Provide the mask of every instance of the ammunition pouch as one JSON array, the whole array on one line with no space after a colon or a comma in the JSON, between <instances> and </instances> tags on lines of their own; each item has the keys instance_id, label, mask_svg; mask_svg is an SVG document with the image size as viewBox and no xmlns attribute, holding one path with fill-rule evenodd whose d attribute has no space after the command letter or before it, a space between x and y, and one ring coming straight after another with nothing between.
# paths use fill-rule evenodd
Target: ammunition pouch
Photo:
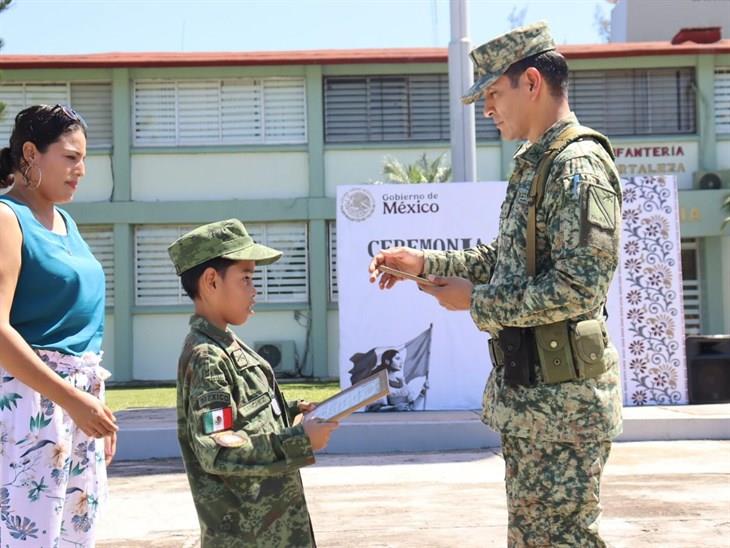
<instances>
[{"instance_id":1,"label":"ammunition pouch","mask_svg":"<svg viewBox=\"0 0 730 548\"><path fill-rule=\"evenodd\" d=\"M536 381L535 369L536 361L534 338L531 329L512 327L506 327L500 333L498 341L499 349L503 355L504 381L511 386L534 386Z\"/></svg>"},{"instance_id":2,"label":"ammunition pouch","mask_svg":"<svg viewBox=\"0 0 730 548\"><path fill-rule=\"evenodd\" d=\"M500 333L498 338L489 340L490 356L494 367L504 367L504 382L511 386L535 387L537 366L541 371L542 383L553 384L597 377L607 370L607 365L603 355L607 344L607 337L603 320L586 320L576 323L565 321L529 328L506 327Z\"/></svg>"}]
</instances>

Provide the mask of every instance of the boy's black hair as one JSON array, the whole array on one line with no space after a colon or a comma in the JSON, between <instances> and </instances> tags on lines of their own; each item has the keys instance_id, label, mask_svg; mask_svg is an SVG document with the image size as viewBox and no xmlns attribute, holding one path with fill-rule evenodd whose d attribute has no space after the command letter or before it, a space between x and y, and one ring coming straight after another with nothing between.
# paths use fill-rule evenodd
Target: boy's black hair
<instances>
[{"instance_id":1,"label":"boy's black hair","mask_svg":"<svg viewBox=\"0 0 730 548\"><path fill-rule=\"evenodd\" d=\"M552 96L557 97L567 96L568 74L568 65L563 55L554 50L551 50L527 57L511 65L504 74L509 78L512 87L517 87L520 76L530 67L536 68L541 74L547 83Z\"/></svg>"},{"instance_id":2,"label":"boy's black hair","mask_svg":"<svg viewBox=\"0 0 730 548\"><path fill-rule=\"evenodd\" d=\"M216 257L200 264L182 273L180 276L182 286L188 296L194 301L199 295L198 286L198 282L204 271L208 268L212 268L216 270L221 277L225 277L226 272L228 268L238 261L220 257Z\"/></svg>"}]
</instances>

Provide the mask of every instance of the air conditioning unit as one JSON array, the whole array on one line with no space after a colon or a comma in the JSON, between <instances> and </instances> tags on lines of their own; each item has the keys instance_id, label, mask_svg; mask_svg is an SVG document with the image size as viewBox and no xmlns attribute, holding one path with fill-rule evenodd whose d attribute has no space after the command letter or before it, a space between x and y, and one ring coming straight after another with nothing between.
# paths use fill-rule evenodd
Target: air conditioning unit
<instances>
[{"instance_id":1,"label":"air conditioning unit","mask_svg":"<svg viewBox=\"0 0 730 548\"><path fill-rule=\"evenodd\" d=\"M298 372L296 361L296 349L295 342L290 340L283 341L259 341L254 344L255 351L269 363L273 369L277 377L296 376Z\"/></svg>"},{"instance_id":2,"label":"air conditioning unit","mask_svg":"<svg viewBox=\"0 0 730 548\"><path fill-rule=\"evenodd\" d=\"M716 170L714 171L696 171L693 175L693 185L695 189L710 190L725 188L730 188L730 170Z\"/></svg>"}]
</instances>

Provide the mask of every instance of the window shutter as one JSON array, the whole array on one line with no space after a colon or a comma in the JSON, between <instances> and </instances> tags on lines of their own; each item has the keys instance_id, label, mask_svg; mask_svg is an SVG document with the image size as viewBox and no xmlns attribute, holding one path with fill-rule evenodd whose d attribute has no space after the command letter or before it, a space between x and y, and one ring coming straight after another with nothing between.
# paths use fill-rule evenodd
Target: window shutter
<instances>
[{"instance_id":1,"label":"window shutter","mask_svg":"<svg viewBox=\"0 0 730 548\"><path fill-rule=\"evenodd\" d=\"M248 144L287 143L306 143L306 117L305 84L303 78L270 78L261 80L249 79L157 81L135 81L135 144L140 146Z\"/></svg>"},{"instance_id":2,"label":"window shutter","mask_svg":"<svg viewBox=\"0 0 730 548\"><path fill-rule=\"evenodd\" d=\"M282 258L277 262L262 268L266 302L308 302L309 298L308 289L308 281L307 232L305 223L270 223L262 227L265 237L258 241L283 252Z\"/></svg>"},{"instance_id":3,"label":"window shutter","mask_svg":"<svg viewBox=\"0 0 730 548\"><path fill-rule=\"evenodd\" d=\"M306 142L306 102L304 81L300 79L272 79L263 79L264 105L265 135L265 143L301 143Z\"/></svg>"},{"instance_id":4,"label":"window shutter","mask_svg":"<svg viewBox=\"0 0 730 548\"><path fill-rule=\"evenodd\" d=\"M325 128L326 140L333 143L340 142L363 142L368 140L367 78L326 78L324 83L325 89Z\"/></svg>"},{"instance_id":5,"label":"window shutter","mask_svg":"<svg viewBox=\"0 0 730 548\"><path fill-rule=\"evenodd\" d=\"M105 275L106 289L105 295L107 306L114 306L114 240L112 227L109 225L79 225L79 230L80 234L91 250L96 259L101 263Z\"/></svg>"},{"instance_id":6,"label":"window shutter","mask_svg":"<svg viewBox=\"0 0 730 548\"><path fill-rule=\"evenodd\" d=\"M14 124L16 115L25 107L24 90L23 84L7 84L5 85L0 85L0 102L4 103L5 107L3 112L0 116L0 140L3 144L4 148L9 141Z\"/></svg>"},{"instance_id":7,"label":"window shutter","mask_svg":"<svg viewBox=\"0 0 730 548\"><path fill-rule=\"evenodd\" d=\"M674 69L645 69L590 71L574 71L569 82L569 96L572 107L582 124L589 126L608 135L692 134L696 129L696 118L694 80L694 68L678 68Z\"/></svg>"},{"instance_id":8,"label":"window shutter","mask_svg":"<svg viewBox=\"0 0 730 548\"><path fill-rule=\"evenodd\" d=\"M330 302L338 302L338 296L337 263L337 246L336 221L328 221L328 231L329 249L328 257L329 267L329 296Z\"/></svg>"},{"instance_id":9,"label":"window shutter","mask_svg":"<svg viewBox=\"0 0 730 548\"><path fill-rule=\"evenodd\" d=\"M730 134L730 67L718 68L715 71L714 87L715 121L716 133L721 134Z\"/></svg>"},{"instance_id":10,"label":"window shutter","mask_svg":"<svg viewBox=\"0 0 730 548\"><path fill-rule=\"evenodd\" d=\"M407 83L405 78L384 77L376 79L370 79L368 87L368 110L369 140L380 141L404 140L409 136L408 127L408 106Z\"/></svg>"},{"instance_id":11,"label":"window shutter","mask_svg":"<svg viewBox=\"0 0 730 548\"><path fill-rule=\"evenodd\" d=\"M135 145L142 146L153 146L176 145L177 112L176 107L177 98L175 81L134 81L134 95L133 132Z\"/></svg>"},{"instance_id":12,"label":"window shutter","mask_svg":"<svg viewBox=\"0 0 730 548\"><path fill-rule=\"evenodd\" d=\"M25 84L25 106L44 104L53 106L55 104L70 105L69 86L67 83L41 83L37 84Z\"/></svg>"},{"instance_id":13,"label":"window shutter","mask_svg":"<svg viewBox=\"0 0 730 548\"><path fill-rule=\"evenodd\" d=\"M81 115L88 124L87 143L89 148L100 147L111 147L112 141L111 83L65 83L24 83L0 85L0 99L6 106L4 113L0 118L0 139L4 142L8 142L17 113L26 107L38 104L57 105L69 105Z\"/></svg>"},{"instance_id":14,"label":"window shutter","mask_svg":"<svg viewBox=\"0 0 730 548\"><path fill-rule=\"evenodd\" d=\"M449 139L450 129L448 75L435 75L413 76L409 78L410 92L410 109L411 137L415 140L445 141Z\"/></svg>"},{"instance_id":15,"label":"window shutter","mask_svg":"<svg viewBox=\"0 0 730 548\"><path fill-rule=\"evenodd\" d=\"M110 83L71 83L71 105L84 119L88 126L88 147L111 147L113 139L112 120L112 89Z\"/></svg>"},{"instance_id":16,"label":"window shutter","mask_svg":"<svg viewBox=\"0 0 730 548\"><path fill-rule=\"evenodd\" d=\"M257 302L308 302L307 240L306 225L302 223L250 223L246 227L254 241L282 251L284 255L280 260L272 265L257 268L254 277L258 293ZM183 304L189 302L167 253L167 247L180 236L196 227L193 226L142 225L135 228L135 302L139 305L168 305Z\"/></svg>"},{"instance_id":17,"label":"window shutter","mask_svg":"<svg viewBox=\"0 0 730 548\"><path fill-rule=\"evenodd\" d=\"M179 82L177 92L178 102L177 106L178 114L178 132L177 145L193 145L219 142L221 138L220 131L220 81L189 80Z\"/></svg>"},{"instance_id":18,"label":"window shutter","mask_svg":"<svg viewBox=\"0 0 730 548\"><path fill-rule=\"evenodd\" d=\"M681 245L682 270L683 282L683 301L684 307L685 329L686 334L691 335L700 334L702 329L701 322L702 315L701 310L702 296L701 296L700 273L699 248L697 239L683 239Z\"/></svg>"},{"instance_id":19,"label":"window shutter","mask_svg":"<svg viewBox=\"0 0 730 548\"><path fill-rule=\"evenodd\" d=\"M448 141L450 137L449 87L447 74L426 74L397 77L390 76L356 77L327 77L324 82L324 95L325 109L324 118L326 143L382 142L391 141ZM475 108L477 140L492 140L500 138L492 120L485 120L480 110Z\"/></svg>"},{"instance_id":20,"label":"window shutter","mask_svg":"<svg viewBox=\"0 0 730 548\"><path fill-rule=\"evenodd\" d=\"M262 95L260 86L252 79L226 80L222 82L221 95L222 138L223 144L240 143L257 143L263 139L262 122Z\"/></svg>"},{"instance_id":21,"label":"window shutter","mask_svg":"<svg viewBox=\"0 0 730 548\"><path fill-rule=\"evenodd\" d=\"M193 229L193 226L143 226L135 227L135 302L139 305L168 305L185 303L188 299L183 290L176 272L167 252L167 247L181 235Z\"/></svg>"}]
</instances>

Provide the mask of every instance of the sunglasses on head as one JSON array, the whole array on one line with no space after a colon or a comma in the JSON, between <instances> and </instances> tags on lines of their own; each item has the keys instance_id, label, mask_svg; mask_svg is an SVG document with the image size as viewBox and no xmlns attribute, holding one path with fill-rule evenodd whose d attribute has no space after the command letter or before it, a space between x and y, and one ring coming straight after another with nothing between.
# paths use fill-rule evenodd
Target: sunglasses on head
<instances>
[{"instance_id":1,"label":"sunglasses on head","mask_svg":"<svg viewBox=\"0 0 730 548\"><path fill-rule=\"evenodd\" d=\"M52 108L52 112L59 111L72 121L81 122L85 127L86 123L82 116L70 107L63 105L57 104Z\"/></svg>"}]
</instances>

